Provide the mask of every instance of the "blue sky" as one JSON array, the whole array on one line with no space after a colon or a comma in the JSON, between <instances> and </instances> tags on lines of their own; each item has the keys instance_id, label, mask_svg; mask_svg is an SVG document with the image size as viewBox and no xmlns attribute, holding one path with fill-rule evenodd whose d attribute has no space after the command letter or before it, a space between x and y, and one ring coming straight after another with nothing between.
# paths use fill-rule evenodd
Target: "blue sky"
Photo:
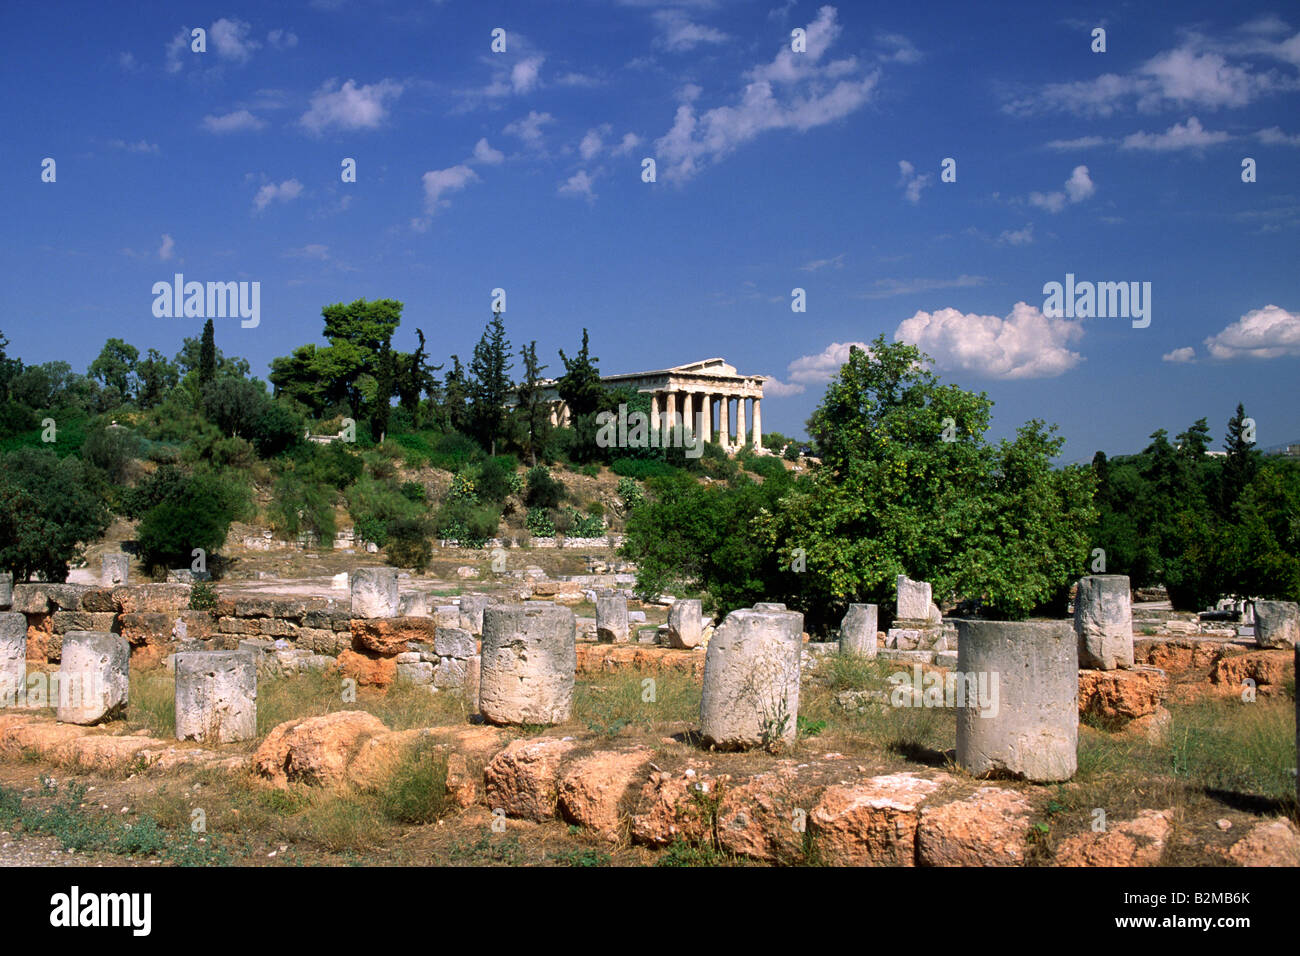
<instances>
[{"instance_id":1,"label":"blue sky","mask_svg":"<svg viewBox=\"0 0 1300 956\"><path fill-rule=\"evenodd\" d=\"M628 372L721 355L745 373L768 374L764 426L798 434L850 343L904 337L936 357L942 378L990 393L996 438L1032 416L1060 424L1069 460L1139 450L1156 426L1175 432L1207 415L1217 440L1238 400L1256 420L1262 446L1300 438L1300 13L1284 4L1247 9L1212 3L1136 5L924 3L891 6L743 0L467 3L323 0L307 4L13 4L0 13L0 56L6 81L0 327L27 363L62 359L83 370L110 335L172 355L203 320L153 317L151 286L181 271L188 280L261 282L261 325L218 319L217 343L266 374L268 360L320 335L322 305L359 298L397 297L406 307L397 345L410 349L421 326L436 357L469 354L490 314L491 290L507 290L506 328L516 348L534 338L554 374L588 326L603 372ZM1045 317L1043 286L1070 273L1082 282L1151 282L1151 322ZM340 181L343 158L356 159L357 182ZM806 290L807 312L791 312L792 289ZM57 181L41 182L43 158L56 159ZM191 52L193 28L206 30L206 53ZM505 29L506 52L491 52L493 29ZM956 160L956 182L941 181L943 159ZM1105 29L1106 52L1092 53L1094 27ZM644 158L655 159L657 182L642 182ZM793 29L806 30L806 51L791 51ZM1256 161L1256 182L1241 181L1245 157Z\"/></svg>"}]
</instances>

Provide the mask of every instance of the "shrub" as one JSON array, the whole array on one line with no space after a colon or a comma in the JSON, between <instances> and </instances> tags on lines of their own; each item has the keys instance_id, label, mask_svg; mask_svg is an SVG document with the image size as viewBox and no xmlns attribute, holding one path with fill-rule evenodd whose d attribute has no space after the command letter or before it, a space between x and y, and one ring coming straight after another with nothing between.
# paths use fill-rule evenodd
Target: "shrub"
<instances>
[{"instance_id":1,"label":"shrub","mask_svg":"<svg viewBox=\"0 0 1300 956\"><path fill-rule=\"evenodd\" d=\"M177 493L152 508L141 521L136 533L141 557L148 567L156 569L182 566L189 562L194 548L202 549L209 554L217 552L224 544L234 514L218 488L215 480L205 477L188 480Z\"/></svg>"},{"instance_id":2,"label":"shrub","mask_svg":"<svg viewBox=\"0 0 1300 956\"><path fill-rule=\"evenodd\" d=\"M408 500L415 503L422 504L426 502L426 491L424 485L417 481L406 481L400 487L401 494Z\"/></svg>"},{"instance_id":3,"label":"shrub","mask_svg":"<svg viewBox=\"0 0 1300 956\"><path fill-rule=\"evenodd\" d=\"M511 478L516 476L517 460L512 456L496 456L486 460L479 471L475 485L480 500L487 502L501 503L511 494L512 488Z\"/></svg>"},{"instance_id":4,"label":"shrub","mask_svg":"<svg viewBox=\"0 0 1300 956\"><path fill-rule=\"evenodd\" d=\"M567 535L578 538L590 538L599 537L605 534L605 525L602 518L594 515L584 515L571 507L567 509L568 525Z\"/></svg>"},{"instance_id":5,"label":"shrub","mask_svg":"<svg viewBox=\"0 0 1300 956\"><path fill-rule=\"evenodd\" d=\"M547 468L539 465L529 470L527 474L527 487L524 502L531 508L556 508L563 499L566 492L565 487L561 481L553 477Z\"/></svg>"},{"instance_id":6,"label":"shrub","mask_svg":"<svg viewBox=\"0 0 1300 956\"><path fill-rule=\"evenodd\" d=\"M273 530L283 538L292 540L305 531L313 533L322 541L332 541L336 530L333 502L334 494L328 487L303 480L298 474L291 472L282 475L275 483L268 512L268 519Z\"/></svg>"},{"instance_id":7,"label":"shrub","mask_svg":"<svg viewBox=\"0 0 1300 956\"><path fill-rule=\"evenodd\" d=\"M364 469L364 461L343 442L335 442L323 446L315 443L305 442L293 451L291 457L292 467L304 481L314 484L325 484L341 490L359 479Z\"/></svg>"},{"instance_id":8,"label":"shrub","mask_svg":"<svg viewBox=\"0 0 1300 956\"><path fill-rule=\"evenodd\" d=\"M82 447L82 454L85 460L102 471L107 480L115 484L122 484L125 479L126 469L130 462L139 455L140 448L139 441L133 433L118 425L90 430Z\"/></svg>"},{"instance_id":9,"label":"shrub","mask_svg":"<svg viewBox=\"0 0 1300 956\"><path fill-rule=\"evenodd\" d=\"M627 477L621 477L618 482L617 492L626 509L631 510L644 502L644 493L635 480Z\"/></svg>"},{"instance_id":10,"label":"shrub","mask_svg":"<svg viewBox=\"0 0 1300 956\"><path fill-rule=\"evenodd\" d=\"M527 513L525 520L525 526L531 534L540 537L554 537L556 529L548 511L542 508L532 508Z\"/></svg>"},{"instance_id":11,"label":"shrub","mask_svg":"<svg viewBox=\"0 0 1300 956\"><path fill-rule=\"evenodd\" d=\"M475 482L466 474L458 473L452 477L448 494L449 500L471 503L476 503L478 499Z\"/></svg>"},{"instance_id":12,"label":"shrub","mask_svg":"<svg viewBox=\"0 0 1300 956\"><path fill-rule=\"evenodd\" d=\"M404 517L393 520L388 527L387 559L390 564L399 567L409 567L417 571L424 571L428 566L432 558L432 546L428 520L422 517Z\"/></svg>"},{"instance_id":13,"label":"shrub","mask_svg":"<svg viewBox=\"0 0 1300 956\"><path fill-rule=\"evenodd\" d=\"M205 582L196 582L191 589L189 605L190 610L210 610L216 607L217 596L215 590L211 585Z\"/></svg>"},{"instance_id":14,"label":"shrub","mask_svg":"<svg viewBox=\"0 0 1300 956\"><path fill-rule=\"evenodd\" d=\"M434 531L441 538L455 540L467 547L480 547L496 534L500 518L500 512L488 505L475 505L469 502L449 499L442 505L434 519Z\"/></svg>"},{"instance_id":15,"label":"shrub","mask_svg":"<svg viewBox=\"0 0 1300 956\"><path fill-rule=\"evenodd\" d=\"M16 581L23 581L38 573L49 581L65 581L68 573L68 562L79 555L79 542L92 541L100 537L110 524L111 516L97 490L98 482L94 473L81 459L71 457L60 460L50 449L21 448L0 458L0 567L13 572Z\"/></svg>"},{"instance_id":16,"label":"shrub","mask_svg":"<svg viewBox=\"0 0 1300 956\"><path fill-rule=\"evenodd\" d=\"M429 453L429 462L433 467L456 472L483 455L483 451L473 439L455 432L440 435L433 443Z\"/></svg>"}]
</instances>

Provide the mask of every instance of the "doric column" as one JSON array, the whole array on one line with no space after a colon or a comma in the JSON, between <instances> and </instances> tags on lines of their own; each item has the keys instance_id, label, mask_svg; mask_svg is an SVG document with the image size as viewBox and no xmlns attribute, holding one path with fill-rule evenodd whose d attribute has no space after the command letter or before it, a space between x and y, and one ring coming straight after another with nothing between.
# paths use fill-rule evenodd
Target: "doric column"
<instances>
[{"instance_id":1,"label":"doric column","mask_svg":"<svg viewBox=\"0 0 1300 956\"><path fill-rule=\"evenodd\" d=\"M651 427L652 431L658 432L660 421L660 396L658 392L651 392L651 407L650 411Z\"/></svg>"},{"instance_id":2,"label":"doric column","mask_svg":"<svg viewBox=\"0 0 1300 956\"><path fill-rule=\"evenodd\" d=\"M753 403L752 443L756 449L762 447L761 432L761 398L755 397Z\"/></svg>"},{"instance_id":3,"label":"doric column","mask_svg":"<svg viewBox=\"0 0 1300 956\"><path fill-rule=\"evenodd\" d=\"M662 447L669 447L672 441L673 435L673 431L676 421L676 393L673 391L668 391L666 395L666 413L663 431L663 438Z\"/></svg>"},{"instance_id":4,"label":"doric column","mask_svg":"<svg viewBox=\"0 0 1300 956\"><path fill-rule=\"evenodd\" d=\"M746 399L742 396L737 399L737 419L736 442L737 447L742 446L746 440L746 416L745 405Z\"/></svg>"},{"instance_id":5,"label":"doric column","mask_svg":"<svg viewBox=\"0 0 1300 956\"><path fill-rule=\"evenodd\" d=\"M700 440L706 443L711 441L712 429L713 405L713 396L705 392L701 397L702 413L703 416Z\"/></svg>"},{"instance_id":6,"label":"doric column","mask_svg":"<svg viewBox=\"0 0 1300 956\"><path fill-rule=\"evenodd\" d=\"M725 394L719 395L720 405L720 415L719 432L720 442L724 449L730 447L730 397Z\"/></svg>"},{"instance_id":7,"label":"doric column","mask_svg":"<svg viewBox=\"0 0 1300 956\"><path fill-rule=\"evenodd\" d=\"M682 394L682 412L684 431L684 435L693 431L694 427L693 415L694 403L694 395L689 391Z\"/></svg>"}]
</instances>

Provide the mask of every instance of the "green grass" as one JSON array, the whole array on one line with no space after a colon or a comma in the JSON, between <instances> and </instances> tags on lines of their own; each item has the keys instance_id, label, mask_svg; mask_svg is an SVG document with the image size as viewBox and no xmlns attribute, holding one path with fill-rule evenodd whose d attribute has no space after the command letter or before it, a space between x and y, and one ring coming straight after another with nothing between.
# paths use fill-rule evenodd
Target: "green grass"
<instances>
[{"instance_id":1,"label":"green grass","mask_svg":"<svg viewBox=\"0 0 1300 956\"><path fill-rule=\"evenodd\" d=\"M1291 700L1261 700L1245 704L1235 697L1224 700L1204 700L1170 709L1173 717L1169 735L1167 771L1191 785L1206 790L1253 796L1276 801L1295 810L1295 780L1293 773L1296 764L1294 704Z\"/></svg>"},{"instance_id":2,"label":"green grass","mask_svg":"<svg viewBox=\"0 0 1300 956\"><path fill-rule=\"evenodd\" d=\"M698 721L701 691L699 684L689 676L663 672L648 674L634 672L618 672L596 679L580 679L575 688L573 719L597 734L613 737L626 727L647 731L662 725L684 721L693 723Z\"/></svg>"}]
</instances>

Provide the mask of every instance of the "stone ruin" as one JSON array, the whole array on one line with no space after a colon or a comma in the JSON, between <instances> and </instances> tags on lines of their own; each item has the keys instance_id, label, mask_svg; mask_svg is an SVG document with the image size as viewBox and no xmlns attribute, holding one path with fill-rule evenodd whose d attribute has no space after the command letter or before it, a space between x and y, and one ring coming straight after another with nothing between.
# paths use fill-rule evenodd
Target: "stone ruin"
<instances>
[{"instance_id":1,"label":"stone ruin","mask_svg":"<svg viewBox=\"0 0 1300 956\"><path fill-rule=\"evenodd\" d=\"M895 619L886 636L885 651L906 653L900 655L892 653L884 655L915 662L936 662L932 655L956 651L956 631L951 625L945 626L939 609L932 599L931 586L928 582L916 581L901 573L897 577ZM928 661L922 659L926 651L931 655ZM923 652L911 655L905 652Z\"/></svg>"},{"instance_id":2,"label":"stone ruin","mask_svg":"<svg viewBox=\"0 0 1300 956\"><path fill-rule=\"evenodd\" d=\"M479 709L485 719L496 724L525 724L550 725L565 722L571 714L577 663L575 616L569 608L526 605L493 605L484 610Z\"/></svg>"},{"instance_id":3,"label":"stone ruin","mask_svg":"<svg viewBox=\"0 0 1300 956\"><path fill-rule=\"evenodd\" d=\"M706 743L720 749L745 749L758 746L772 747L793 742L797 734L803 614L786 610L782 604L756 604L752 610L732 610L715 632L707 647L701 702L701 735Z\"/></svg>"},{"instance_id":4,"label":"stone ruin","mask_svg":"<svg viewBox=\"0 0 1300 956\"><path fill-rule=\"evenodd\" d=\"M249 651L198 651L178 654L175 661L175 735L178 740L196 740L210 745L251 740L257 737L257 660Z\"/></svg>"}]
</instances>

